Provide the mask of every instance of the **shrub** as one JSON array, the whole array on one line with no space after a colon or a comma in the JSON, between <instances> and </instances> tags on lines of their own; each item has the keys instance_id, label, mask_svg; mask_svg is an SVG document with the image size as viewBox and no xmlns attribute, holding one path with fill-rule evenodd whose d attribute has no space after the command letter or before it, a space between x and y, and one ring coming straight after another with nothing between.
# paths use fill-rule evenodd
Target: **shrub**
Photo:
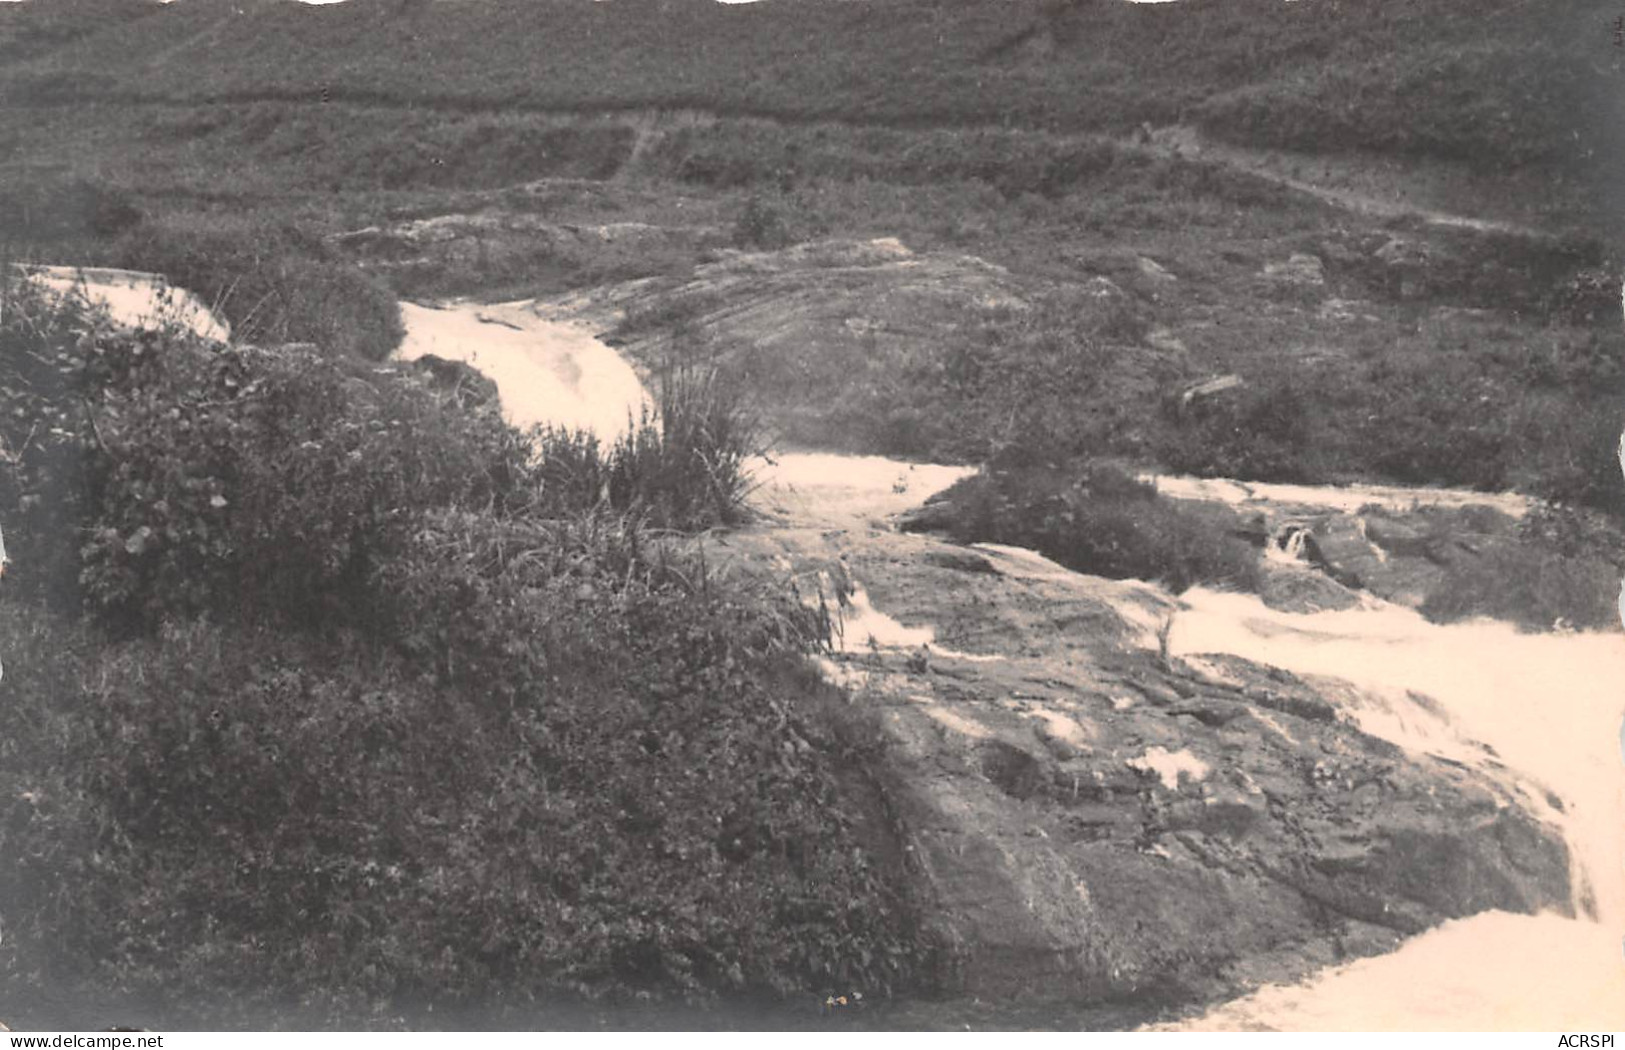
<instances>
[{"instance_id":1,"label":"shrub","mask_svg":"<svg viewBox=\"0 0 1625 1050\"><path fill-rule=\"evenodd\" d=\"M1097 453L1117 442L1130 442L1143 414L1136 410L1147 379L1142 366L1123 350L1146 330L1142 312L1131 300L1100 300L1079 294L1060 293L1044 296L1023 307L994 309L964 308L940 346L887 360L874 353L827 379L846 384L828 414L829 428L849 441L860 436L863 451L975 461L998 457L1007 462L1044 461ZM807 382L789 388L797 402L811 398Z\"/></svg>"},{"instance_id":2,"label":"shrub","mask_svg":"<svg viewBox=\"0 0 1625 1050\"><path fill-rule=\"evenodd\" d=\"M1292 482L1317 481L1321 472L1315 450L1310 397L1289 379L1273 381L1262 387L1219 396L1210 404L1197 405L1178 423L1164 445L1163 456L1170 470L1204 476L1224 476L1250 480Z\"/></svg>"},{"instance_id":3,"label":"shrub","mask_svg":"<svg viewBox=\"0 0 1625 1050\"><path fill-rule=\"evenodd\" d=\"M206 226L146 223L126 233L113 248L117 265L163 273L176 286L192 291L227 318L238 341L266 344L309 342L328 352L381 361L396 348L404 334L394 293L355 267L333 258L322 243L285 228L272 229L247 223L214 223Z\"/></svg>"},{"instance_id":4,"label":"shrub","mask_svg":"<svg viewBox=\"0 0 1625 1050\"><path fill-rule=\"evenodd\" d=\"M759 195L751 194L735 221L733 232L734 246L741 248L774 249L783 247L792 241L789 225L781 210L768 203Z\"/></svg>"},{"instance_id":5,"label":"shrub","mask_svg":"<svg viewBox=\"0 0 1625 1050\"><path fill-rule=\"evenodd\" d=\"M959 542L997 542L1029 547L1076 571L1109 577L1161 581L1177 592L1202 583L1255 591L1258 584L1257 552L1231 534L1240 524L1233 512L1218 508L1188 510L1159 496L1153 488L1110 466L1091 464L1064 468L1025 467L981 473L954 486L943 497L951 515L950 533Z\"/></svg>"},{"instance_id":6,"label":"shrub","mask_svg":"<svg viewBox=\"0 0 1625 1050\"><path fill-rule=\"evenodd\" d=\"M554 441L534 474L528 444L491 414L463 416L421 382L305 352L223 350L166 333L121 333L70 307L49 308L23 294L0 332L8 407L0 434L19 455L0 498L18 566L0 621L6 639L8 733L0 738L0 853L6 928L0 958L4 995L24 1002L44 986L121 990L156 1006L156 1026L352 1026L423 1022L425 1007L507 1005L517 1024L556 1018L560 1002L714 1002L720 997L890 990L922 955L885 826L853 816L876 807L877 743L801 660L827 638L828 621L770 580L719 575L699 555L654 542L634 515L571 511L535 477L596 462L586 443ZM728 399L706 384L667 388L658 433L633 439L607 466L627 472L651 516L694 522L731 492L718 470L734 448L713 410ZM53 592L48 568L82 587L88 609L125 632L122 642L43 611L27 598ZM658 486L664 469L702 471L714 484L690 504Z\"/></svg>"},{"instance_id":7,"label":"shrub","mask_svg":"<svg viewBox=\"0 0 1625 1050\"><path fill-rule=\"evenodd\" d=\"M720 585L709 600L686 589L676 574L628 587L601 571L555 580L515 557L487 582L508 596L539 586L499 635L482 636L487 663L514 692L485 693L486 677L458 669L442 680L424 678L411 659L369 647L189 624L121 647L93 644L24 610L6 610L9 732L0 777L0 845L13 860L0 875L7 922L0 973L24 983L122 988L156 1007L157 1021L236 1028L433 1022L422 1008L484 1005L539 1013L583 999L629 1004L637 994L699 1003L741 993L814 995L859 986L879 998L908 972L903 903L862 850L839 771L867 759L820 714L817 683L756 648L750 604ZM468 573L424 550L444 584ZM425 562L415 561L408 579L423 594ZM471 618L487 624L492 605L480 602ZM581 580L599 583L597 597L580 596ZM567 549L578 566L594 547Z\"/></svg>"},{"instance_id":8,"label":"shrub","mask_svg":"<svg viewBox=\"0 0 1625 1050\"><path fill-rule=\"evenodd\" d=\"M1527 544L1489 549L1476 558L1453 561L1442 584L1429 593L1420 610L1430 620L1447 623L1476 617L1489 617L1537 630L1547 630L1562 624L1579 630L1617 627L1620 566L1598 557L1571 556Z\"/></svg>"},{"instance_id":9,"label":"shrub","mask_svg":"<svg viewBox=\"0 0 1625 1050\"><path fill-rule=\"evenodd\" d=\"M173 333L118 331L96 313L31 297L24 285L0 332L0 386L10 410L0 418L0 440L17 453L0 485L0 511L12 533L18 588L72 609L81 602L104 622L131 630L203 611L303 621L336 613L355 601L369 566L387 554L422 508L463 503L509 505L526 501L528 448L493 415L467 416L417 383L391 373L377 374L302 350L223 349Z\"/></svg>"},{"instance_id":10,"label":"shrub","mask_svg":"<svg viewBox=\"0 0 1625 1050\"><path fill-rule=\"evenodd\" d=\"M1542 419L1530 446L1537 473L1530 487L1539 494L1558 501L1591 507L1613 515L1617 519L1625 519L1625 483L1620 455L1622 434L1625 430L1625 412L1616 400L1596 404L1565 402L1561 410L1552 410Z\"/></svg>"}]
</instances>

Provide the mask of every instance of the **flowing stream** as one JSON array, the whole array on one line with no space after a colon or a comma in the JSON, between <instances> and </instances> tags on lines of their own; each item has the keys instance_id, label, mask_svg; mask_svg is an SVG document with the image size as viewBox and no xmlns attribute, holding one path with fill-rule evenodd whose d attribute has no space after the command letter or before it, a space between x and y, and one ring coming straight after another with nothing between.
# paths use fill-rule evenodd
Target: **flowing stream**
<instances>
[{"instance_id":1,"label":"flowing stream","mask_svg":"<svg viewBox=\"0 0 1625 1050\"><path fill-rule=\"evenodd\" d=\"M1327 970L1299 985L1267 987L1174 1027L1309 1030L1625 1029L1625 636L1620 631L1533 635L1490 621L1443 626L1377 599L1349 611L1294 614L1270 610L1255 596L1196 589L1186 593L1168 635L1169 653L1201 667L1203 654L1228 653L1341 684L1336 691L1359 727L1400 747L1480 768L1518 790L1528 811L1563 828L1573 856L1575 918L1488 913L1452 922L1409 940L1394 953ZM495 380L508 419L585 427L609 438L648 400L632 368L582 327L547 318L531 303L485 306L462 302L437 308L403 305L407 334L401 358L433 354L467 362ZM780 455L759 464L757 503L769 514L800 525L837 526L877 520L920 503L967 473L967 469L818 453ZM1280 501L1328 506L1454 502L1468 495L1389 488L1344 489L1247 485L1221 480L1158 478L1168 495L1229 494L1233 502ZM886 645L932 645L930 628L905 627L874 608L855 582L857 619L847 629ZM1473 495L1469 498L1521 514L1522 498ZM1006 560L1051 564L1025 552L988 548Z\"/></svg>"},{"instance_id":2,"label":"flowing stream","mask_svg":"<svg viewBox=\"0 0 1625 1050\"><path fill-rule=\"evenodd\" d=\"M191 293L171 286L163 276L144 272L107 268L51 266L21 264L14 267L15 271L37 287L59 297L102 308L115 323L138 328L179 326L203 338L224 342L229 339L231 328Z\"/></svg>"},{"instance_id":3,"label":"flowing stream","mask_svg":"<svg viewBox=\"0 0 1625 1050\"><path fill-rule=\"evenodd\" d=\"M1488 771L1504 783L1514 770L1526 810L1560 826L1571 849L1575 918L1488 913L1457 920L1410 940L1393 953L1326 971L1304 985L1266 988L1180 1027L1211 1029L1370 1030L1579 1029L1625 1025L1625 685L1625 637L1616 632L1534 636L1491 621L1449 625L1430 624L1414 611L1380 602L1350 611L1295 614L1272 611L1253 597L1196 589L1181 596L1188 609L1175 618L1169 637L1170 652L1194 662L1204 653L1231 653L1306 675L1333 678L1356 687L1345 706L1361 729L1418 754L1432 754Z\"/></svg>"},{"instance_id":4,"label":"flowing stream","mask_svg":"<svg viewBox=\"0 0 1625 1050\"><path fill-rule=\"evenodd\" d=\"M533 300L499 304L451 303L433 307L402 302L401 311L406 333L396 356L405 361L431 355L468 364L495 382L505 419L522 428L538 424L589 431L608 443L626 431L650 402L634 369L584 327L544 318Z\"/></svg>"}]
</instances>

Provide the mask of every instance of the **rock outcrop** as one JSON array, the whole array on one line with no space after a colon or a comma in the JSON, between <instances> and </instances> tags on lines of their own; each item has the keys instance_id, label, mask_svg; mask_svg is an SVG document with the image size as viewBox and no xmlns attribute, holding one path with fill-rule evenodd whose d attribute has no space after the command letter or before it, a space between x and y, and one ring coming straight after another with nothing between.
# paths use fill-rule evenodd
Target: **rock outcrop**
<instances>
[{"instance_id":1,"label":"rock outcrop","mask_svg":"<svg viewBox=\"0 0 1625 1050\"><path fill-rule=\"evenodd\" d=\"M1291 611L1348 608L1359 603L1359 591L1411 608L1420 608L1456 567L1464 568L1494 552L1520 544L1520 522L1530 505L1520 497L1453 490L1398 489L1373 486L1339 489L1160 477L1154 481L1162 494L1178 499L1219 502L1253 511L1255 540L1266 536L1278 555L1266 564L1264 597L1273 607Z\"/></svg>"},{"instance_id":2,"label":"rock outcrop","mask_svg":"<svg viewBox=\"0 0 1625 1050\"><path fill-rule=\"evenodd\" d=\"M371 269L386 273L420 270L502 269L532 265L540 258L562 264L605 266L622 257L631 258L654 251L692 253L728 243L727 232L715 226L671 226L632 222L597 224L561 224L524 211L491 210L469 214L450 214L403 221L345 232L329 238L332 244Z\"/></svg>"},{"instance_id":3,"label":"rock outcrop","mask_svg":"<svg viewBox=\"0 0 1625 1050\"><path fill-rule=\"evenodd\" d=\"M558 301L559 309L612 332L623 351L635 360L651 360L670 338L669 323L674 317L738 346L751 342L767 347L762 357L831 355L852 346L890 338L923 338L933 326L951 326L965 303L972 309L1021 309L1025 304L1021 287L1004 269L971 256L914 252L894 238L865 241L823 240L770 251L723 250L684 279L649 279L610 286ZM794 344L797 354L773 354L771 348Z\"/></svg>"},{"instance_id":4,"label":"rock outcrop","mask_svg":"<svg viewBox=\"0 0 1625 1050\"><path fill-rule=\"evenodd\" d=\"M678 353L697 346L743 381L789 443L841 447L855 427L879 425L868 417L830 422L844 410L862 416L860 404L912 362L961 340L994 313L1028 310L1032 282L1019 282L1002 268L967 254L913 251L894 238L864 241L829 240L766 251L721 250L686 276L629 281L554 300L554 315L586 323L648 373L658 372ZM895 447L902 440L895 434L870 434L870 441ZM921 422L898 419L885 423L906 429Z\"/></svg>"},{"instance_id":5,"label":"rock outcrop","mask_svg":"<svg viewBox=\"0 0 1625 1050\"><path fill-rule=\"evenodd\" d=\"M943 989L984 1000L1185 997L1235 990L1285 957L1302 966L1388 950L1400 939L1448 919L1491 909L1519 912L1570 907L1569 857L1557 830L1526 813L1515 789L1467 767L1402 751L1349 725L1337 690L1233 656L1171 657L1164 632L1180 603L1157 586L1076 575L1028 552L988 545L965 549L861 519L836 529L828 518L816 527L757 527L726 539L728 554L750 564L789 567L805 592L819 579L829 606L847 605L843 649L825 669L880 711L893 747L889 790L909 863L928 899L925 920L938 948ZM1323 575L1302 571L1342 596L1351 594Z\"/></svg>"},{"instance_id":6,"label":"rock outcrop","mask_svg":"<svg viewBox=\"0 0 1625 1050\"><path fill-rule=\"evenodd\" d=\"M1312 287L1324 286L1325 280L1322 261L1316 256L1305 253L1294 253L1285 261L1265 264L1264 276L1279 283Z\"/></svg>"}]
</instances>

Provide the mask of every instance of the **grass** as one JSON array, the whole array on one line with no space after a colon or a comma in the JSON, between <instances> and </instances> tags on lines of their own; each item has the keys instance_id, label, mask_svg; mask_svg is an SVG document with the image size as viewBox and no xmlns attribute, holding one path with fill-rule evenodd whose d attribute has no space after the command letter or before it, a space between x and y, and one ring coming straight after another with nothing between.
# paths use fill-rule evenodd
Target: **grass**
<instances>
[{"instance_id":1,"label":"grass","mask_svg":"<svg viewBox=\"0 0 1625 1050\"><path fill-rule=\"evenodd\" d=\"M1606 96L1574 53L1607 60L1600 33L1577 2L1536 10L1517 0L1470 4L1440 0L1400 7L1371 0L1290 9L1266 2L1197 2L1173 10L1113 5L949 6L899 0L858 8L828 1L750 10L691 3L613 8L509 2L401 7L370 0L324 11L262 5L229 14L203 4L144 11L104 30L65 32L12 69L4 86L19 102L127 96L134 82L143 98L167 101L341 101L470 111L684 109L792 120L845 120L883 126L1016 126L1068 130L1126 130L1146 121L1192 120L1238 140L1314 149L1326 146L1426 153L1501 167L1536 162L1579 163L1587 146L1601 145L1584 104ZM0 32L45 34L46 15L7 10ZM124 75L139 59L141 78Z\"/></svg>"},{"instance_id":2,"label":"grass","mask_svg":"<svg viewBox=\"0 0 1625 1050\"><path fill-rule=\"evenodd\" d=\"M875 741L802 661L828 627L774 579L722 573L645 525L691 526L731 490L713 485L692 507L651 497L618 514L588 485L560 492L524 437L418 378L317 351L222 349L168 332L123 332L81 309L12 289L0 331L5 445L22 451L0 471L0 506L13 559L4 607L8 731L0 741L0 851L19 860L0 873L7 923L0 951L0 998L26 1004L53 986L79 989L78 1010L138 1002L147 1028L398 1027L477 1010L517 1025L599 1024L616 1009L766 1008L860 987L878 1000L911 981L926 953L886 826L853 815L878 810ZM658 438L646 435L607 465L645 486L678 461L718 479L729 441L722 390L701 385L668 396Z\"/></svg>"},{"instance_id":3,"label":"grass","mask_svg":"<svg viewBox=\"0 0 1625 1050\"><path fill-rule=\"evenodd\" d=\"M395 349L404 333L393 291L346 261L339 260L319 241L289 227L269 229L251 224L214 219L205 221L143 223L126 232L112 247L119 266L164 273L176 286L186 288L217 309L231 325L236 340L261 344L304 343L363 359L382 360Z\"/></svg>"},{"instance_id":4,"label":"grass","mask_svg":"<svg viewBox=\"0 0 1625 1050\"><path fill-rule=\"evenodd\" d=\"M338 353L379 361L393 351L403 334L394 293L350 262L339 259L321 240L286 220L272 221L225 212L147 215L132 193L103 179L50 172L0 188L0 210L19 219L0 232L0 258L68 265L101 265L165 274L173 285L191 291L227 321L239 341L259 344L310 343Z\"/></svg>"},{"instance_id":5,"label":"grass","mask_svg":"<svg viewBox=\"0 0 1625 1050\"><path fill-rule=\"evenodd\" d=\"M539 437L539 514L558 514L586 508L601 508L630 517L653 528L689 532L742 523L749 516L746 500L753 487L748 462L766 448L760 421L745 402L741 388L715 371L679 364L658 379L656 404L644 407L632 426L605 450L591 433L545 429Z\"/></svg>"}]
</instances>

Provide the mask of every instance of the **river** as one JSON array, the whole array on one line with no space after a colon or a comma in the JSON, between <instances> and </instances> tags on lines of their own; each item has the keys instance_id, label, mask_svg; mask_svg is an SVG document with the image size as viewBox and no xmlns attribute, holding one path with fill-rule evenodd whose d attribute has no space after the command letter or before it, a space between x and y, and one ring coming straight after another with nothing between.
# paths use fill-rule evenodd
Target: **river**
<instances>
[{"instance_id":1,"label":"river","mask_svg":"<svg viewBox=\"0 0 1625 1050\"><path fill-rule=\"evenodd\" d=\"M1198 1029L1358 1030L1625 1029L1625 686L1625 634L1610 632L1531 635L1488 621L1445 626L1429 623L1413 611L1373 599L1360 609L1301 615L1270 610L1255 596L1196 589L1185 593L1168 637L1171 654L1198 663L1206 653L1227 653L1348 684L1345 705L1363 730L1419 754L1436 754L1516 781L1530 811L1562 826L1574 859L1576 918L1487 913L1448 923L1410 940L1390 954L1323 971L1304 983L1268 987L1171 1027ZM508 419L585 427L610 439L647 399L632 367L580 326L551 318L533 302L490 306L459 302L435 308L403 305L407 331L402 358L430 353L468 362L495 380ZM966 473L966 469L819 453L790 453L758 463L758 506L785 523L831 525L882 518L918 504ZM1224 480L1154 479L1171 496L1228 492L1238 501L1281 500L1337 506L1374 502L1449 502L1458 496L1392 488L1354 490L1293 486L1288 491ZM891 645L931 644L929 628L904 627L873 607L856 583L861 626ZM1520 496L1476 497L1511 513L1522 513Z\"/></svg>"}]
</instances>

